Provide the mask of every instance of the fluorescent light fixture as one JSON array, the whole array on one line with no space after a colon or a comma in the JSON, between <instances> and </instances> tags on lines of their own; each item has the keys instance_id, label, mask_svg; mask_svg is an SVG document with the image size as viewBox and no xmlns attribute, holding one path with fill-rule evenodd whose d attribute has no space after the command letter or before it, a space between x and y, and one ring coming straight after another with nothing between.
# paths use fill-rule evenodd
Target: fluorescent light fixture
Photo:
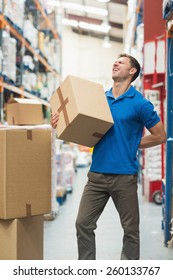
<instances>
[{"instance_id":1,"label":"fluorescent light fixture","mask_svg":"<svg viewBox=\"0 0 173 280\"><path fill-rule=\"evenodd\" d=\"M84 11L87 13L95 14L103 16L107 16L108 15L108 11L105 9L98 8L90 6L84 6Z\"/></svg>"},{"instance_id":2,"label":"fluorescent light fixture","mask_svg":"<svg viewBox=\"0 0 173 280\"><path fill-rule=\"evenodd\" d=\"M95 14L97 15L106 16L108 15L108 11L106 9L93 7L94 6L88 6L71 2L67 2L63 1L63 2L53 0L49 0L47 4L50 6L59 7L61 6L66 9L70 9L72 10L79 11L87 13Z\"/></svg>"},{"instance_id":3,"label":"fluorescent light fixture","mask_svg":"<svg viewBox=\"0 0 173 280\"><path fill-rule=\"evenodd\" d=\"M79 27L83 29L86 29L99 32L104 33L108 33L111 27L109 25L105 24L98 25L94 24L90 24L85 22L80 21L82 22L79 22Z\"/></svg>"},{"instance_id":4,"label":"fluorescent light fixture","mask_svg":"<svg viewBox=\"0 0 173 280\"><path fill-rule=\"evenodd\" d=\"M99 2L106 3L106 2L110 2L110 0L96 0Z\"/></svg>"},{"instance_id":5,"label":"fluorescent light fixture","mask_svg":"<svg viewBox=\"0 0 173 280\"><path fill-rule=\"evenodd\" d=\"M62 21L63 24L66 25L74 27L80 27L81 29L90 30L102 33L108 33L111 27L109 25L105 24L98 25L94 24L90 24L86 22L80 21L79 22L75 20L72 20L64 18Z\"/></svg>"},{"instance_id":6,"label":"fluorescent light fixture","mask_svg":"<svg viewBox=\"0 0 173 280\"><path fill-rule=\"evenodd\" d=\"M63 24L67 26L78 27L79 25L78 21L74 20L70 20L70 19L63 18L62 21Z\"/></svg>"}]
</instances>

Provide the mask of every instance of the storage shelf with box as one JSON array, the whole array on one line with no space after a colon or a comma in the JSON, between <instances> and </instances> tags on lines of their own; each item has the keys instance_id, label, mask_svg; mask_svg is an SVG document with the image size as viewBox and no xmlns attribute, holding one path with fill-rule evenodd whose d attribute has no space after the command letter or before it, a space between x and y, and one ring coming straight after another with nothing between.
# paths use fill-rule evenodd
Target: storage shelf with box
<instances>
[{"instance_id":1,"label":"storage shelf with box","mask_svg":"<svg viewBox=\"0 0 173 280\"><path fill-rule=\"evenodd\" d=\"M59 76L58 74L49 63L47 63L46 59L41 56L38 52L38 51L34 49L26 39L20 34L18 30L16 30L2 14L0 14L1 29L2 28L8 27L11 34L12 33L15 37L15 38L22 42L23 46L24 46L40 61L45 67L47 71L51 71L52 72L57 76Z\"/></svg>"},{"instance_id":2,"label":"storage shelf with box","mask_svg":"<svg viewBox=\"0 0 173 280\"><path fill-rule=\"evenodd\" d=\"M2 55L0 56L2 68L0 71L0 86L1 100L0 104L1 114L1 122L5 122L5 104L12 95L16 98L16 94L22 97L32 98L37 99L38 97L43 106L45 115L49 116L50 106L47 101L49 98L49 94L54 91L55 84L59 84L61 77L60 71L61 67L60 50L61 46L60 37L56 30L53 23L49 18L46 10L39 1L33 0L34 1L24 0L16 4L13 10L11 1L6 2L2 1L1 2L0 27L1 37L0 43ZM51 38L44 42L40 41L39 35L44 32L39 30L39 24L40 16L46 23L46 34ZM11 50L9 53L10 45L12 44L12 40L14 40L16 47L11 46ZM29 22L33 32L30 32L27 28ZM45 43L45 53L40 48L41 44L44 48ZM14 74L11 79L11 73L15 73ZM50 51L54 48L54 52ZM10 63L6 63L8 59ZM14 59L12 60L13 55Z\"/></svg>"}]
</instances>

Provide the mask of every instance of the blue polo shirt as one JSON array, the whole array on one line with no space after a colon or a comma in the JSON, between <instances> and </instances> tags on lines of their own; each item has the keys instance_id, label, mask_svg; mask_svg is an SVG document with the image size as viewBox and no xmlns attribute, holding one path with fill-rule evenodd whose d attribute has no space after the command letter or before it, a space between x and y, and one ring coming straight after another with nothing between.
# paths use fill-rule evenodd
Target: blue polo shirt
<instances>
[{"instance_id":1,"label":"blue polo shirt","mask_svg":"<svg viewBox=\"0 0 173 280\"><path fill-rule=\"evenodd\" d=\"M114 124L95 146L93 152L92 159L92 163L90 169L91 172L97 172L115 174L136 174L138 170L137 152L141 139L143 132L144 126L148 129L152 127L158 123L160 119L156 112L152 103L148 100L143 97L141 93L136 90L133 86L129 86L131 87L122 95L117 98L114 97L112 93L112 88L106 92L107 100L114 120Z\"/></svg>"}]
</instances>

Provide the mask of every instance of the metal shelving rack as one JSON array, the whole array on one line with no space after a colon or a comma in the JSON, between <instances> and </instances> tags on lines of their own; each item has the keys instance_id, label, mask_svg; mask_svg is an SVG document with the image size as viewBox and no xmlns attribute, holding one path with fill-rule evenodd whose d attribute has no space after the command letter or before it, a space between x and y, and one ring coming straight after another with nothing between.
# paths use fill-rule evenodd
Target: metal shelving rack
<instances>
[{"instance_id":1,"label":"metal shelving rack","mask_svg":"<svg viewBox=\"0 0 173 280\"><path fill-rule=\"evenodd\" d=\"M166 41L167 48L167 52L166 62L167 60L166 74L167 80L166 78L167 104L167 135L166 158L166 179L163 185L164 200L163 203L163 220L164 238L164 242L167 247L173 236L173 214L172 210L173 206L173 201L172 197L173 197L172 191L173 187L173 0L163 0L163 19L165 19L167 23L167 36ZM170 22L169 27L168 26Z\"/></svg>"},{"instance_id":2,"label":"metal shelving rack","mask_svg":"<svg viewBox=\"0 0 173 280\"><path fill-rule=\"evenodd\" d=\"M61 78L61 73L58 73L47 60L38 49L35 49L25 37L24 39L23 33L16 27L15 23L11 22L4 14L4 0L3 2L3 8L0 14L0 46L2 46L2 36L3 30L6 30L8 28L10 35L20 42L21 46L26 50L32 54L32 55L41 67L45 69L45 73L51 72L59 82ZM48 101L38 97L27 90L26 91L21 82L20 86L16 84L4 79L4 75L0 72L0 122L3 123L4 121L4 114L3 110L4 104L4 92L7 91L20 95L20 97L39 99L39 100L46 108L50 108L50 105ZM54 39L61 45L61 39L53 24L49 18L46 12L38 0L33 0L31 1L26 1L30 4L35 5L35 8L40 16L45 20L46 26ZM61 56L60 59L61 62Z\"/></svg>"}]
</instances>

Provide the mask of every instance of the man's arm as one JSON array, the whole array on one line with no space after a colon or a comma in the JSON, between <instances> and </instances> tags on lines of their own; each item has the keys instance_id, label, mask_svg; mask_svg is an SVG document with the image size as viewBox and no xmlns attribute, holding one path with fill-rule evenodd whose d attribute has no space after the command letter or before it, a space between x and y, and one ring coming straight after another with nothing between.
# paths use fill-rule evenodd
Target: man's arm
<instances>
[{"instance_id":1,"label":"man's arm","mask_svg":"<svg viewBox=\"0 0 173 280\"><path fill-rule=\"evenodd\" d=\"M161 121L156 124L156 125L149 129L150 135L149 135L142 137L139 147L140 148L147 148L155 146L166 142L166 133L163 125Z\"/></svg>"}]
</instances>

